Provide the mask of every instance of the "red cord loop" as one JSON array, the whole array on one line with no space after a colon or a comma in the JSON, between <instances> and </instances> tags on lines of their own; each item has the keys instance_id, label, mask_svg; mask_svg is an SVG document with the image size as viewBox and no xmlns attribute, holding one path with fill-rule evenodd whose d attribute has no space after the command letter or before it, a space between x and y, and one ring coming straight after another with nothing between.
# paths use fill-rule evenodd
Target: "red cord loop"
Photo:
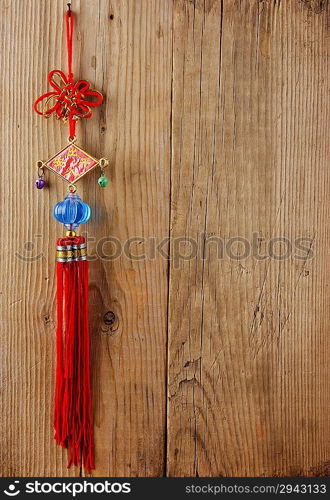
<instances>
[{"instance_id":1,"label":"red cord loop","mask_svg":"<svg viewBox=\"0 0 330 500\"><path fill-rule=\"evenodd\" d=\"M72 10L67 10L66 15L67 49L68 53L68 77L61 71L56 69L51 71L48 76L48 81L54 91L48 92L40 96L34 103L34 111L48 119L54 113L55 117L69 123L70 138L75 137L75 128L77 120L83 118L90 118L92 114L91 108L99 106L103 101L103 97L101 93L90 88L90 84L85 80L79 80L74 82L72 70L72 48L73 28L74 24Z\"/></svg>"},{"instance_id":2,"label":"red cord loop","mask_svg":"<svg viewBox=\"0 0 330 500\"><path fill-rule=\"evenodd\" d=\"M74 17L70 9L69 7L69 9L66 13L66 30L67 40L68 62L68 79L71 83L73 81L72 64L72 43L73 33L74 21Z\"/></svg>"}]
</instances>

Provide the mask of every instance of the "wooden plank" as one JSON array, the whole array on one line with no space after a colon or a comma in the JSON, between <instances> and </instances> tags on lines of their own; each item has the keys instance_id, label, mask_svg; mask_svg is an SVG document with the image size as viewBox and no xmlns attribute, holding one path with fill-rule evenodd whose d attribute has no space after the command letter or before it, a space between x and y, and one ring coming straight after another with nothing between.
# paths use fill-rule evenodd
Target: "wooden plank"
<instances>
[{"instance_id":1,"label":"wooden plank","mask_svg":"<svg viewBox=\"0 0 330 500\"><path fill-rule=\"evenodd\" d=\"M32 0L24 5L24 14L20 0L1 1L2 54L1 91L2 124L6 124L1 135L2 180L1 185L1 228L3 255L1 261L1 316L3 320L1 378L2 395L1 456L1 475L44 476L80 475L80 469L66 470L66 453L54 445L52 423L52 397L54 386L55 280L54 246L56 237L63 232L51 216L51 206L64 196L66 188L59 179L49 176L50 188L35 193L33 162L39 158L46 158L66 143L67 129L56 121L45 121L31 112L34 98L47 89L47 72L56 67L66 69L63 3ZM91 204L94 216L86 229L91 240L90 253L95 254L98 241L103 237L115 236L122 244L134 235L141 239L153 236L160 239L168 234L170 138L171 51L171 2L158 0L89 1L87 10L83 2L73 3L76 19L74 71L78 77L85 78L106 95L106 106L95 112L92 119L78 127L80 142L93 156L109 155L111 185L104 191L97 186L98 172L83 181L78 192ZM118 260L100 259L92 260L90 268L91 295L90 304L93 362L93 378L97 475L162 475L164 468L166 355L167 265L163 259L137 261L122 255ZM105 324L103 318L110 310L116 317L114 324ZM17 252L30 259L42 252L42 258L28 262L14 256ZM107 314L106 322L111 323L112 314ZM133 254L142 246L134 245ZM102 248L109 253L109 245Z\"/></svg>"},{"instance_id":2,"label":"wooden plank","mask_svg":"<svg viewBox=\"0 0 330 500\"><path fill-rule=\"evenodd\" d=\"M26 3L23 11L21 1L1 1L1 59L2 63L1 80L1 119L3 126L1 130L1 195L1 234L3 253L1 260L1 314L2 322L1 349L1 407L2 413L1 436L1 475L16 476L76 475L74 470L67 471L65 453L55 448L52 425L52 402L55 362L54 348L55 316L54 243L59 230L51 216L51 207L64 193L61 183L52 179L51 189L36 193L33 183L36 176L34 161L60 149L62 130L58 122L40 120L31 109L36 96L47 89L47 71L65 64L61 56L64 40L61 27L63 7L60 3L32 1Z\"/></svg>"},{"instance_id":3,"label":"wooden plank","mask_svg":"<svg viewBox=\"0 0 330 500\"><path fill-rule=\"evenodd\" d=\"M328 110L326 40L328 2L222 0L175 0L173 27L173 151L171 197L171 249L169 334L168 472L169 476L211 476L324 475L328 474L329 400L329 292L327 286L329 267L326 256L330 238L326 233L326 201L329 197L329 172L326 167ZM278 255L281 249L273 243L275 237L285 237L296 247L298 237L309 238L304 243L308 249L297 254L312 259L298 260L290 250L288 259L257 259L256 250L264 254L269 244ZM250 250L244 259L229 255L245 248L244 241L235 252L235 236L252 245L253 233L257 233L254 254ZM198 243L198 257L193 259L194 242L181 243L181 252L186 258L180 258L177 238L187 237ZM223 257L217 255L222 240L228 245Z\"/></svg>"},{"instance_id":4,"label":"wooden plank","mask_svg":"<svg viewBox=\"0 0 330 500\"><path fill-rule=\"evenodd\" d=\"M95 193L92 203L96 213L95 223L89 228L89 236L99 243L105 236L112 236L123 245L135 236L138 241L129 245L133 255L149 255L149 239L159 241L168 236L169 220L171 76L171 23L172 5L170 1L156 0L132 1L102 2L97 28L98 38L88 41L89 12L81 8L81 33L85 33L86 42L83 46L81 61L81 73L94 81L107 97L107 104L101 112L100 123L94 123L92 131L86 122L85 144L96 153L111 154L111 187L101 193L96 181L99 174L87 181L88 193ZM95 476L163 476L165 467L167 300L167 262L161 256L140 260L132 259L124 252L114 261L101 259L91 262L91 316L93 355L96 464ZM115 324L107 326L102 319L107 311L115 314ZM115 247L105 242L102 249L107 256ZM97 249L95 244L91 249L91 254ZM94 4L97 11L99 2L95 0Z\"/></svg>"}]
</instances>

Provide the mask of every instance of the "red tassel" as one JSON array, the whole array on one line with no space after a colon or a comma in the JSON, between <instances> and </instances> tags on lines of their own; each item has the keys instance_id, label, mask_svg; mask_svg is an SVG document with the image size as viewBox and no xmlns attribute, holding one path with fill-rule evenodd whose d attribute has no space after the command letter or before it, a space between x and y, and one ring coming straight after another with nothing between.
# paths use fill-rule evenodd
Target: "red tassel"
<instances>
[{"instance_id":1,"label":"red tassel","mask_svg":"<svg viewBox=\"0 0 330 500\"><path fill-rule=\"evenodd\" d=\"M85 257L86 253L85 238L79 237L60 238L57 242L57 293L56 370L56 380L54 416L55 441L59 444L70 451L68 467L72 464L80 466L83 462L85 468L89 473L94 467L94 455L90 369L90 342L88 322L88 262Z\"/></svg>"}]
</instances>

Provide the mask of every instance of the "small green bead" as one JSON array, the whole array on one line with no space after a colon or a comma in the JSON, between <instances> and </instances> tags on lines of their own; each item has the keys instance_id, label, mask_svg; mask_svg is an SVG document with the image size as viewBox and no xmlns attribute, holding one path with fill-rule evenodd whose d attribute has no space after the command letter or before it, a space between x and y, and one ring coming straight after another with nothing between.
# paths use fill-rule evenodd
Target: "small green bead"
<instances>
[{"instance_id":1,"label":"small green bead","mask_svg":"<svg viewBox=\"0 0 330 500\"><path fill-rule=\"evenodd\" d=\"M102 188L107 186L109 181L107 177L105 175L101 175L98 180L98 183L101 188L102 186Z\"/></svg>"}]
</instances>

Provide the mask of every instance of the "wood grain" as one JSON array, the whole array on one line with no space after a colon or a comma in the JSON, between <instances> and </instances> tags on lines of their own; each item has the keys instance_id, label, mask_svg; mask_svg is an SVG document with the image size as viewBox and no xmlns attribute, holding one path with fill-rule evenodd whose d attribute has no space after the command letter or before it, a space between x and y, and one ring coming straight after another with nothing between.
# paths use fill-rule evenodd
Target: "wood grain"
<instances>
[{"instance_id":1,"label":"wood grain","mask_svg":"<svg viewBox=\"0 0 330 500\"><path fill-rule=\"evenodd\" d=\"M78 129L79 144L95 156L111 156L110 187L104 191L97 186L98 171L82 182L78 192L91 204L94 215L87 228L92 259L90 269L90 307L93 357L93 381L97 475L160 475L164 473L165 435L167 296L167 262L160 258L143 262L122 256L116 262L106 257L94 259L100 238L116 237L123 246L127 238L138 237L141 241L151 235L160 239L168 235L169 205L171 78L171 3L166 1L89 1L87 10L83 3L75 0L72 5L76 15L74 71L79 78L85 78L106 95L106 105ZM2 35L1 108L2 112L1 173L1 233L4 251L1 261L2 375L1 475L46 476L81 475L80 469L66 470L66 453L54 445L52 425L52 398L54 386L55 280L54 244L62 229L51 216L51 206L64 196L66 188L61 181L49 175L50 188L37 193L32 186L36 173L32 166L36 159L49 157L66 143L68 129L54 120L43 120L32 112L32 102L47 89L47 71L57 67L66 69L64 20L63 13L66 2L28 1L22 11L22 1L5 1L1 1ZM27 263L16 256L17 252L29 258L42 252L42 258ZM109 244L103 243L103 255L110 252ZM136 243L132 253L140 250Z\"/></svg>"},{"instance_id":2,"label":"wood grain","mask_svg":"<svg viewBox=\"0 0 330 500\"><path fill-rule=\"evenodd\" d=\"M88 236L98 242L98 253L105 256L91 262L91 322L93 354L95 424L96 476L162 476L165 468L166 390L166 367L168 268L167 261L160 256L150 259L137 260L129 256L124 243L137 239L128 246L133 255L148 255L149 237L159 241L168 236L169 220L171 76L171 2L161 0L117 1L94 5L99 14L98 39L84 46L81 73L92 79L95 71L95 82L108 98L99 124L91 131L86 122L85 144L109 153L111 158L111 188L102 196L97 185L97 174L88 181L87 192L94 193L92 206L96 215ZM113 251L113 245L101 241L106 236L115 237L123 249L123 254L116 260L108 261L106 256ZM81 9L81 31L87 33L90 22L88 11ZM106 325L103 320L105 312L113 312L115 316L114 325ZM96 69L89 65L97 53ZM91 246L91 253L97 250Z\"/></svg>"},{"instance_id":3,"label":"wood grain","mask_svg":"<svg viewBox=\"0 0 330 500\"><path fill-rule=\"evenodd\" d=\"M329 289L329 265L326 256L330 238L326 231L329 180L326 124L329 118L327 47L328 2L273 1L175 0L173 26L173 137L171 197L171 251L169 329L168 475L173 476L209 476L326 475L329 470L329 405ZM235 258L235 244L229 239L239 237L251 242L257 232L256 247L265 254L265 241L284 236L292 243L299 237L309 238L310 260L268 258L260 261L250 253L244 258ZM216 236L231 246L233 256L226 252L219 259ZM180 260L175 238L190 238L182 247ZM189 260L193 242L198 242L198 256ZM242 241L238 250L242 254Z\"/></svg>"},{"instance_id":4,"label":"wood grain","mask_svg":"<svg viewBox=\"0 0 330 500\"><path fill-rule=\"evenodd\" d=\"M80 182L79 193L92 207L93 217L86 229L89 240L90 268L90 312L96 458L95 476L182 476L329 475L329 280L327 219L329 212L328 133L329 112L327 44L330 2L318 0L88 0L72 0L76 17L74 73L105 94L105 105L78 127L79 144L96 157L110 156L110 187L100 191L97 171ZM1 219L2 256L0 260L1 375L0 476L80 476L84 470L66 468L66 452L54 445L52 424L55 357L55 239L62 231L51 215L52 206L66 194L62 181L49 175L50 188L37 193L33 187L35 159L46 159L66 143L67 129L56 121L41 119L32 112L32 102L47 89L47 72L54 68L66 69L63 12L66 2L41 0L21 0L0 0L1 24ZM272 238L283 237L292 243L299 237L305 237L310 259L257 259L255 252L264 255ZM171 235L171 264L153 247ZM237 236L253 245L254 255L241 258L227 255L244 245ZM223 256L219 255L221 240L228 246ZM119 249L116 260L110 254Z\"/></svg>"}]
</instances>

